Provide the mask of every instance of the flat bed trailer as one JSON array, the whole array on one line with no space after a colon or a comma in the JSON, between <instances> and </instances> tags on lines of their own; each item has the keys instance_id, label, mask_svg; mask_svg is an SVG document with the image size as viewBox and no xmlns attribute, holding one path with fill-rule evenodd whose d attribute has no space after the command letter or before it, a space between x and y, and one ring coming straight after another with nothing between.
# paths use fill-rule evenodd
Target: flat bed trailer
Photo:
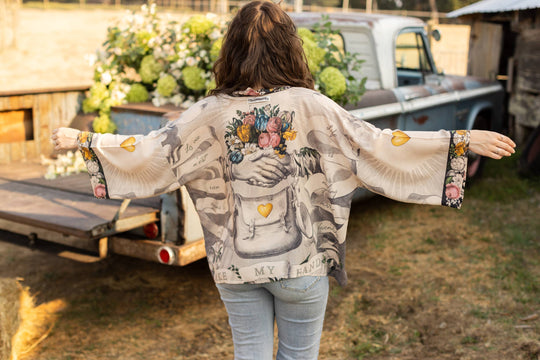
<instances>
[{"instance_id":1,"label":"flat bed trailer","mask_svg":"<svg viewBox=\"0 0 540 360\"><path fill-rule=\"evenodd\" d=\"M9 231L29 236L30 242L40 239L95 253L96 259L105 258L110 252L175 265L186 265L205 256L204 239L186 239L178 229L178 224L182 225L182 218L185 214L182 206L178 207L176 200L181 198L181 192L143 199L127 200L96 199L93 195L88 175L83 173L48 180L44 178L45 167L34 163L13 163L6 165L0 165L0 228ZM142 232L142 227L149 224L154 224L160 229L158 238L150 239Z\"/></svg>"}]
</instances>

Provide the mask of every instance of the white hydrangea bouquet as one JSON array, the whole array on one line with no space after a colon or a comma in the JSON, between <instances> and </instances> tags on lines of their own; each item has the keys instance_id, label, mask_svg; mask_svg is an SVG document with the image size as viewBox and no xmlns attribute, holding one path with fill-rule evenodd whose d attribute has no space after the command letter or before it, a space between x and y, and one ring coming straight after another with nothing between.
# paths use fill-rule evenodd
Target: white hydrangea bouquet
<instances>
[{"instance_id":1,"label":"white hydrangea bouquet","mask_svg":"<svg viewBox=\"0 0 540 360\"><path fill-rule=\"evenodd\" d=\"M219 54L226 25L225 20L213 14L201 15L194 15L182 23L172 20L169 16L163 20L156 12L155 4L142 6L139 13L131 12L114 26L108 28L107 39L103 45L103 49L89 59L94 68L94 82L83 104L83 111L87 113L96 112L100 115L93 120L93 131L104 133L116 131L116 125L110 120L110 107L126 103L151 101L155 106L169 104L186 108L207 94L209 90L215 87L212 71L213 65ZM316 25L313 33L306 29L299 29L312 73L316 82L317 89L341 104L358 101L364 90L363 81L357 82L349 72L357 70L360 63L357 57L339 50L332 40L333 32L330 27L331 23L327 22L321 26Z\"/></svg>"},{"instance_id":2,"label":"white hydrangea bouquet","mask_svg":"<svg viewBox=\"0 0 540 360\"><path fill-rule=\"evenodd\" d=\"M139 13L130 13L119 21L116 25L108 28L107 39L103 44L104 48L89 59L94 67L94 83L82 105L85 113L98 112L99 116L93 121L93 129L98 132L114 132L117 128L110 118L110 107L125 103L151 101L156 107L169 103L179 106L188 107L200 98L206 95L207 91L215 86L212 77L212 66L219 53L221 42L225 29L225 22L213 14L192 16L182 24L168 17L163 19L157 15L155 4L142 6Z\"/></svg>"},{"instance_id":3,"label":"white hydrangea bouquet","mask_svg":"<svg viewBox=\"0 0 540 360\"><path fill-rule=\"evenodd\" d=\"M41 155L41 164L47 166L47 170L44 176L47 179L54 179L60 176L67 176L78 173L83 172L87 172L87 169L81 153L78 151L75 152L69 151L63 154L59 154L56 159L47 158L43 155Z\"/></svg>"}]
</instances>

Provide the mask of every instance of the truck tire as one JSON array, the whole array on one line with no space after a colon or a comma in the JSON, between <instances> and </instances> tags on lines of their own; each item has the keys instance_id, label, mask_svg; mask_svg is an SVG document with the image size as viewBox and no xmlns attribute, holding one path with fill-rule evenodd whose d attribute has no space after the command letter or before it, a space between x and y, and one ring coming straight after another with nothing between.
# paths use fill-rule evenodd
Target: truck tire
<instances>
[{"instance_id":1,"label":"truck tire","mask_svg":"<svg viewBox=\"0 0 540 360\"><path fill-rule=\"evenodd\" d=\"M519 162L519 174L523 176L529 177L540 176L540 126L537 126L535 130L530 134L526 142L521 156Z\"/></svg>"}]
</instances>

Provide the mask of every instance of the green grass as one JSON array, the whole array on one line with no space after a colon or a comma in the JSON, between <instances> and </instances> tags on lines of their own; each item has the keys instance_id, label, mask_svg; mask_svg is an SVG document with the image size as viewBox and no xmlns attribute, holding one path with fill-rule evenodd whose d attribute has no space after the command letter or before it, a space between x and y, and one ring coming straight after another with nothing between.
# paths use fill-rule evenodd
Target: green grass
<instances>
[{"instance_id":1,"label":"green grass","mask_svg":"<svg viewBox=\"0 0 540 360\"><path fill-rule=\"evenodd\" d=\"M464 207L459 211L436 206L427 211L416 205L395 204L378 206L351 224L356 231L364 231L364 249L373 269L386 271L387 276L377 275L358 290L364 295L355 299L348 313L349 344L347 351L352 359L385 359L401 353L405 356L424 347L426 339L432 339L433 329L438 329L443 320L453 330L458 326L473 331L454 335L448 334L448 338L441 337L437 346L446 351L443 344L453 344L474 358L474 353L485 352L486 358L495 358L517 343L530 342L523 332L514 328L520 318L538 311L540 303L540 180L520 177L517 172L518 156L498 161L487 161L483 176L466 189ZM414 264L429 261L439 273L417 273ZM457 266L465 282L456 284L448 277ZM393 300L392 291L396 296L410 290L411 298L401 298L401 304ZM447 317L440 320L422 316L439 311ZM406 230L407 225L412 228L416 225L420 229L426 224L426 232ZM436 225L438 221L450 225L452 229ZM373 320L365 321L370 315ZM456 302L450 301L454 295Z\"/></svg>"},{"instance_id":2,"label":"green grass","mask_svg":"<svg viewBox=\"0 0 540 360\"><path fill-rule=\"evenodd\" d=\"M505 204L513 201L530 197L531 195L540 191L540 179L536 178L525 178L517 175L519 158L520 154L516 153L512 157L499 160L495 160L487 159L481 179L475 179L474 183L471 187L467 189L466 198L471 197L492 202Z\"/></svg>"},{"instance_id":3,"label":"green grass","mask_svg":"<svg viewBox=\"0 0 540 360\"><path fill-rule=\"evenodd\" d=\"M540 304L540 237L540 225L539 216L540 202L538 194L540 190L540 179L523 178L517 175L518 154L512 157L498 161L488 161L484 170L484 177L476 182L466 195L474 200L482 200L481 205L469 210L465 209L467 216L482 219L482 225L490 228L496 234L495 239L481 238L484 242L494 243L493 251L489 255L495 258L496 265L491 270L491 276L497 280L501 290L510 292L518 302L536 304Z\"/></svg>"}]
</instances>

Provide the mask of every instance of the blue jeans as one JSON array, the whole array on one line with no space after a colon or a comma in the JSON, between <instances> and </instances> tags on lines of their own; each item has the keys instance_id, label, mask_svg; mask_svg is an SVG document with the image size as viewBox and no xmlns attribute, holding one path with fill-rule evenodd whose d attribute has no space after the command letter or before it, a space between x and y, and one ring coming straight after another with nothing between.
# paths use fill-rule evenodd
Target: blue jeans
<instances>
[{"instance_id":1,"label":"blue jeans","mask_svg":"<svg viewBox=\"0 0 540 360\"><path fill-rule=\"evenodd\" d=\"M279 344L276 360L310 360L317 359L328 295L329 284L326 276L320 277L306 276L261 284L216 284L229 316L229 323L231 327L234 345L235 360L268 360L273 358L274 318L277 324Z\"/></svg>"}]
</instances>

